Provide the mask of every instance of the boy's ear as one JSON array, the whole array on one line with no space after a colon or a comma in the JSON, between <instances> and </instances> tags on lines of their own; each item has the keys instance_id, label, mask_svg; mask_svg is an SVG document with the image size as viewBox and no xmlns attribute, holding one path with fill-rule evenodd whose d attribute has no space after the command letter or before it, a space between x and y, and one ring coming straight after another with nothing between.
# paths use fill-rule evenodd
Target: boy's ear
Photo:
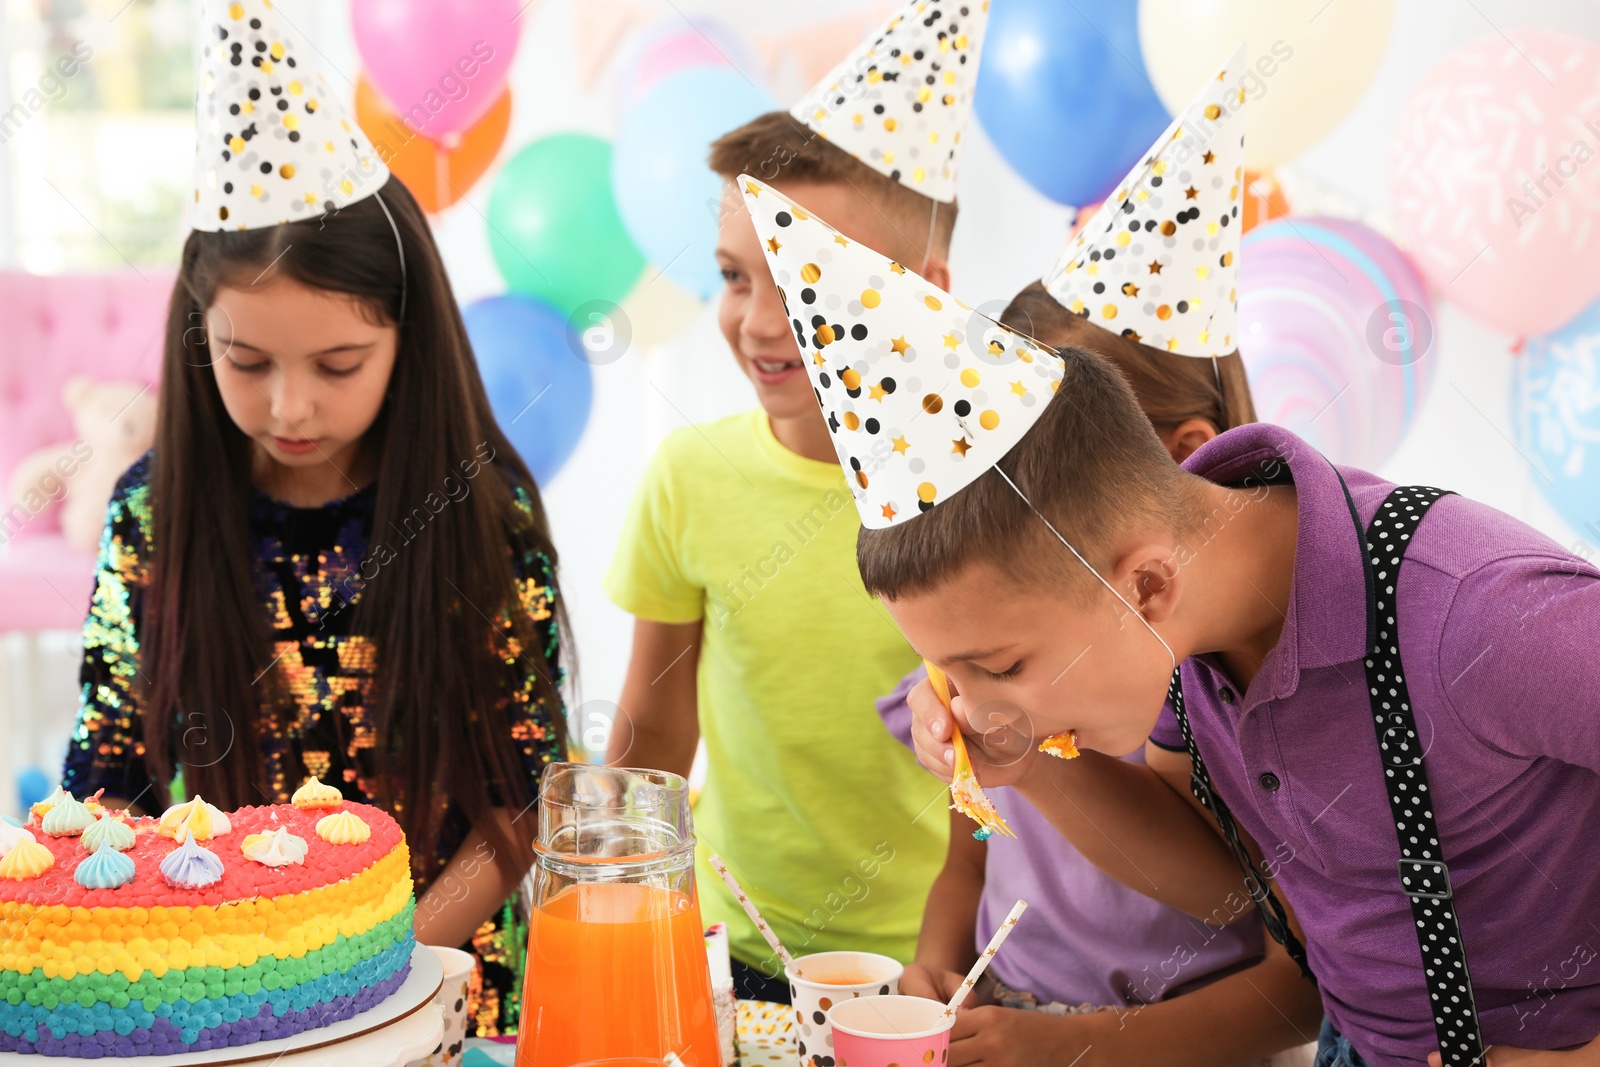
<instances>
[{"instance_id":1,"label":"boy's ear","mask_svg":"<svg viewBox=\"0 0 1600 1067\"><path fill-rule=\"evenodd\" d=\"M1191 417L1161 436L1163 444L1176 462L1182 463L1200 447L1219 435L1217 429L1208 419Z\"/></svg>"},{"instance_id":2,"label":"boy's ear","mask_svg":"<svg viewBox=\"0 0 1600 1067\"><path fill-rule=\"evenodd\" d=\"M1150 624L1159 624L1171 619L1181 598L1182 579L1181 571L1171 545L1155 541L1145 541L1136 544L1123 554L1116 567L1117 579L1114 583Z\"/></svg>"}]
</instances>

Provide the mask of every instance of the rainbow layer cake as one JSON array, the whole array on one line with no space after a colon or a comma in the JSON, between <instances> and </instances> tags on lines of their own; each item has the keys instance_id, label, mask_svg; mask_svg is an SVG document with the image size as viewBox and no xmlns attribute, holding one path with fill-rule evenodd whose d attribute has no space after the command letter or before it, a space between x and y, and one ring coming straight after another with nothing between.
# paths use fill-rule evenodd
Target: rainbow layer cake
<instances>
[{"instance_id":1,"label":"rainbow layer cake","mask_svg":"<svg viewBox=\"0 0 1600 1067\"><path fill-rule=\"evenodd\" d=\"M401 830L391 817L377 808L343 801L337 791L313 780L295 794L296 804L248 807L225 814L197 797L155 818L129 818L60 792L35 806L27 823L0 821L0 1051L89 1058L172 1055L276 1039L336 1023L375 1006L397 990L410 971L414 903L408 851Z\"/></svg>"}]
</instances>

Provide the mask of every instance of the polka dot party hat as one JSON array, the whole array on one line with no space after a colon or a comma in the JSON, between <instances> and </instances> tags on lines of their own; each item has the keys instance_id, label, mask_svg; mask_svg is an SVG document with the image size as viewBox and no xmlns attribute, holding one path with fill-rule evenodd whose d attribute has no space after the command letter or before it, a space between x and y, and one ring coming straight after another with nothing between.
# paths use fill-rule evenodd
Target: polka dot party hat
<instances>
[{"instance_id":1,"label":"polka dot party hat","mask_svg":"<svg viewBox=\"0 0 1600 1067\"><path fill-rule=\"evenodd\" d=\"M1063 363L1054 351L993 321L901 265L848 238L772 188L746 175L738 181L865 526L882 529L919 515L956 493L1001 459L1037 420L1062 381Z\"/></svg>"},{"instance_id":2,"label":"polka dot party hat","mask_svg":"<svg viewBox=\"0 0 1600 1067\"><path fill-rule=\"evenodd\" d=\"M316 67L313 51L269 0L202 0L205 37L199 67L196 114L197 132L193 229L205 231L259 228L315 217L376 193L390 176L388 170L361 129L348 116Z\"/></svg>"},{"instance_id":3,"label":"polka dot party hat","mask_svg":"<svg viewBox=\"0 0 1600 1067\"><path fill-rule=\"evenodd\" d=\"M945 204L955 200L957 160L963 129L970 115L990 0L910 0L791 109L792 116L859 160L913 190Z\"/></svg>"},{"instance_id":4,"label":"polka dot party hat","mask_svg":"<svg viewBox=\"0 0 1600 1067\"><path fill-rule=\"evenodd\" d=\"M1077 234L1043 280L1046 288L1063 306L1107 330L1158 349L1200 358L1225 355L1237 349L1236 312L1243 160L1245 51L1242 45Z\"/></svg>"}]
</instances>

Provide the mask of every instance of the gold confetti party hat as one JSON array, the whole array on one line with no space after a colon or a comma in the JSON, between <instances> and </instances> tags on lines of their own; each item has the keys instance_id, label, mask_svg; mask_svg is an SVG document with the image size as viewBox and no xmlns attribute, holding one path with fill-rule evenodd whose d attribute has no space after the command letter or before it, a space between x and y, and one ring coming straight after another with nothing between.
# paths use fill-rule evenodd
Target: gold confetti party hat
<instances>
[{"instance_id":1,"label":"gold confetti party hat","mask_svg":"<svg viewBox=\"0 0 1600 1067\"><path fill-rule=\"evenodd\" d=\"M790 110L794 117L859 160L917 192L946 204L955 200L957 161L963 129L969 120L990 0L908 0L901 10L863 42Z\"/></svg>"},{"instance_id":2,"label":"gold confetti party hat","mask_svg":"<svg viewBox=\"0 0 1600 1067\"><path fill-rule=\"evenodd\" d=\"M1042 282L1060 304L1106 330L1159 349L1200 358L1226 355L1238 348L1236 316L1243 166L1245 48L1241 46L1076 235Z\"/></svg>"},{"instance_id":3,"label":"gold confetti party hat","mask_svg":"<svg viewBox=\"0 0 1600 1067\"><path fill-rule=\"evenodd\" d=\"M363 131L351 120L317 68L314 52L269 0L202 0L205 38L199 65L196 122L197 135L193 229L205 231L259 228L316 217L378 192L390 174Z\"/></svg>"},{"instance_id":4,"label":"gold confetti party hat","mask_svg":"<svg viewBox=\"0 0 1600 1067\"><path fill-rule=\"evenodd\" d=\"M912 271L851 240L774 189L746 175L738 180L865 526L884 529L930 509L970 483L1004 456L1036 421L1062 381L1063 363L1050 349L991 320Z\"/></svg>"}]
</instances>

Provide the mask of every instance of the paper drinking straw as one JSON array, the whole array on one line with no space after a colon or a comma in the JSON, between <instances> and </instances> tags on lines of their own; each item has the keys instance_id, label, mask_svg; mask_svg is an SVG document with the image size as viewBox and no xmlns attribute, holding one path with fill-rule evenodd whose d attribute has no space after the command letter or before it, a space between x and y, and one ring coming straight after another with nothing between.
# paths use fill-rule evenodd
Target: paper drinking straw
<instances>
[{"instance_id":1,"label":"paper drinking straw","mask_svg":"<svg viewBox=\"0 0 1600 1067\"><path fill-rule=\"evenodd\" d=\"M946 1010L946 1015L953 1015L961 1003L970 992L986 970L996 953L1009 935L1028 906L1025 900L1019 899L996 932L948 1003Z\"/></svg>"},{"instance_id":2,"label":"paper drinking straw","mask_svg":"<svg viewBox=\"0 0 1600 1067\"><path fill-rule=\"evenodd\" d=\"M718 854L713 854L708 859L709 864L723 880L745 912L770 946L786 966L793 966L794 959L778 939Z\"/></svg>"}]
</instances>

